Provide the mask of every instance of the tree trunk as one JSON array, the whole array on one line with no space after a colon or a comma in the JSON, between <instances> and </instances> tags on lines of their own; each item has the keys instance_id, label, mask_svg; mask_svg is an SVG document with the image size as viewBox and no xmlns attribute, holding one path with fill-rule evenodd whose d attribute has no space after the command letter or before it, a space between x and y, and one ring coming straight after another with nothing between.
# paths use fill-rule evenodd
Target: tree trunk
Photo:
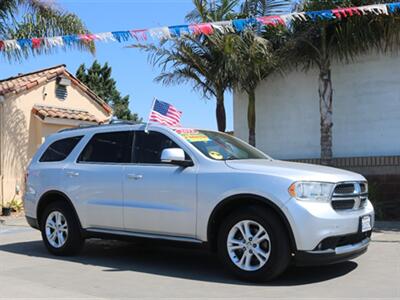
<instances>
[{"instance_id":1,"label":"tree trunk","mask_svg":"<svg viewBox=\"0 0 400 300\"><path fill-rule=\"evenodd\" d=\"M255 131L256 125L255 101L255 90L253 89L248 92L248 125L249 135L248 140L250 145L255 146L256 146L256 135Z\"/></svg>"},{"instance_id":2,"label":"tree trunk","mask_svg":"<svg viewBox=\"0 0 400 300\"><path fill-rule=\"evenodd\" d=\"M216 117L218 129L218 131L223 132L225 132L226 128L226 115L224 103L224 93L222 92L218 92L216 99Z\"/></svg>"},{"instance_id":3,"label":"tree trunk","mask_svg":"<svg viewBox=\"0 0 400 300\"><path fill-rule=\"evenodd\" d=\"M327 165L332 165L332 129L333 125L332 116L332 107L333 93L330 67L329 66L325 68L321 68L319 76L319 95L320 117L320 128L321 134L320 138L321 152L321 160L322 164Z\"/></svg>"}]
</instances>

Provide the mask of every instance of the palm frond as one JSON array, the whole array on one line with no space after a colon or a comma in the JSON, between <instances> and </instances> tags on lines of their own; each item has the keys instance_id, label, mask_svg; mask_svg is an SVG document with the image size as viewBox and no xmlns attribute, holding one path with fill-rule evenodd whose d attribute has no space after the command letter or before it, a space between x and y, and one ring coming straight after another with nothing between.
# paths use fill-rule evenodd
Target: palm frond
<instances>
[{"instance_id":1,"label":"palm frond","mask_svg":"<svg viewBox=\"0 0 400 300\"><path fill-rule=\"evenodd\" d=\"M3 0L0 4L0 39L20 39L36 37L48 37L73 34L83 34L89 32L81 20L75 14L67 12L46 1L34 0ZM14 59L18 60L29 55L34 55L38 54L54 52L55 49L41 47L37 49L24 48L20 51L9 52L5 53L6 57L10 61ZM74 48L85 51L91 51L93 54L95 50L94 43L79 42L64 46L67 48Z\"/></svg>"}]
</instances>

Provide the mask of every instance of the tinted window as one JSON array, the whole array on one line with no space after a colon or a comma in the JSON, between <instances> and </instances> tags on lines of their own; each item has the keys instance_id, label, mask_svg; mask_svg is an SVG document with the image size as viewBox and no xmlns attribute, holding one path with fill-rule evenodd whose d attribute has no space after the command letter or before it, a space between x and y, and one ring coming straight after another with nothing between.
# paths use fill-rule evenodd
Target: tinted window
<instances>
[{"instance_id":1,"label":"tinted window","mask_svg":"<svg viewBox=\"0 0 400 300\"><path fill-rule=\"evenodd\" d=\"M88 162L111 163L130 163L131 161L133 135L132 131L124 131L122 132L112 132L95 134L86 146L79 157L78 162Z\"/></svg>"},{"instance_id":2,"label":"tinted window","mask_svg":"<svg viewBox=\"0 0 400 300\"><path fill-rule=\"evenodd\" d=\"M81 140L82 136L76 136L78 137L73 137L59 140L52 143L43 154L39 161L42 162L50 162L61 161L67 158L68 156L72 151L80 140Z\"/></svg>"},{"instance_id":3,"label":"tinted window","mask_svg":"<svg viewBox=\"0 0 400 300\"><path fill-rule=\"evenodd\" d=\"M160 133L156 132L151 132L147 133L138 131L140 132L136 132L135 141L134 157L135 162L140 163L161 163L161 154L164 149L171 148L180 148L176 143L166 136Z\"/></svg>"}]
</instances>

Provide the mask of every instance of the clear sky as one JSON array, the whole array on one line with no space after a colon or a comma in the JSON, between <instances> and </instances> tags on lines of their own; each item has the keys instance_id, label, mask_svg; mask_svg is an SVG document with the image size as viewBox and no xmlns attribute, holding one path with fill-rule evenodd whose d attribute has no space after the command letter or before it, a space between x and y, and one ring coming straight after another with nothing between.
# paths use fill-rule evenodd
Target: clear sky
<instances>
[{"instance_id":1,"label":"clear sky","mask_svg":"<svg viewBox=\"0 0 400 300\"><path fill-rule=\"evenodd\" d=\"M186 85L166 87L152 81L158 73L158 69L149 64L147 60L147 54L134 49L123 48L130 43L121 43L116 42L104 43L96 43L96 52L95 56L88 53L73 50L61 51L55 54L32 57L19 63L9 63L0 56L0 75L1 79L21 73L25 73L60 64L66 64L69 71L74 74L80 64L85 63L88 67L96 58L101 64L108 62L113 71L113 76L122 95L130 95L130 109L146 119L154 96L174 105L183 112L182 122L183 126L212 129L216 129L215 112L215 100L204 100L199 93L192 91L191 85ZM191 0L58 0L57 2L62 8L75 13L83 20L90 31L94 33L184 24L184 15L193 8ZM232 118L232 95L226 95L227 125L228 130L233 129Z\"/></svg>"}]
</instances>

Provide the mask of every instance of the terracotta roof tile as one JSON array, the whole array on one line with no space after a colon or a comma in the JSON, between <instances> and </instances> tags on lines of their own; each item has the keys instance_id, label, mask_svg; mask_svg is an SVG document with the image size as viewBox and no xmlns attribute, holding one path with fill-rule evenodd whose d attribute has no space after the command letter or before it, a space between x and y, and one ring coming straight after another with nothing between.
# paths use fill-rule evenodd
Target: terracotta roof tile
<instances>
[{"instance_id":1,"label":"terracotta roof tile","mask_svg":"<svg viewBox=\"0 0 400 300\"><path fill-rule=\"evenodd\" d=\"M100 123L100 121L93 115L86 111L80 110L76 110L64 108L48 106L39 105L35 105L32 110L33 113L42 119L44 119L47 117L53 118L66 119L91 122Z\"/></svg>"},{"instance_id":2,"label":"terracotta roof tile","mask_svg":"<svg viewBox=\"0 0 400 300\"><path fill-rule=\"evenodd\" d=\"M59 65L54 67L46 69L36 71L31 73L23 74L13 77L8 78L0 81L0 95L4 95L12 93L16 94L21 92L27 90L54 79L59 75L63 75L69 78L75 86L81 90L92 99L96 102L111 116L112 111L111 107L103 100L99 97L91 90L74 76L66 70L66 65Z\"/></svg>"}]
</instances>

